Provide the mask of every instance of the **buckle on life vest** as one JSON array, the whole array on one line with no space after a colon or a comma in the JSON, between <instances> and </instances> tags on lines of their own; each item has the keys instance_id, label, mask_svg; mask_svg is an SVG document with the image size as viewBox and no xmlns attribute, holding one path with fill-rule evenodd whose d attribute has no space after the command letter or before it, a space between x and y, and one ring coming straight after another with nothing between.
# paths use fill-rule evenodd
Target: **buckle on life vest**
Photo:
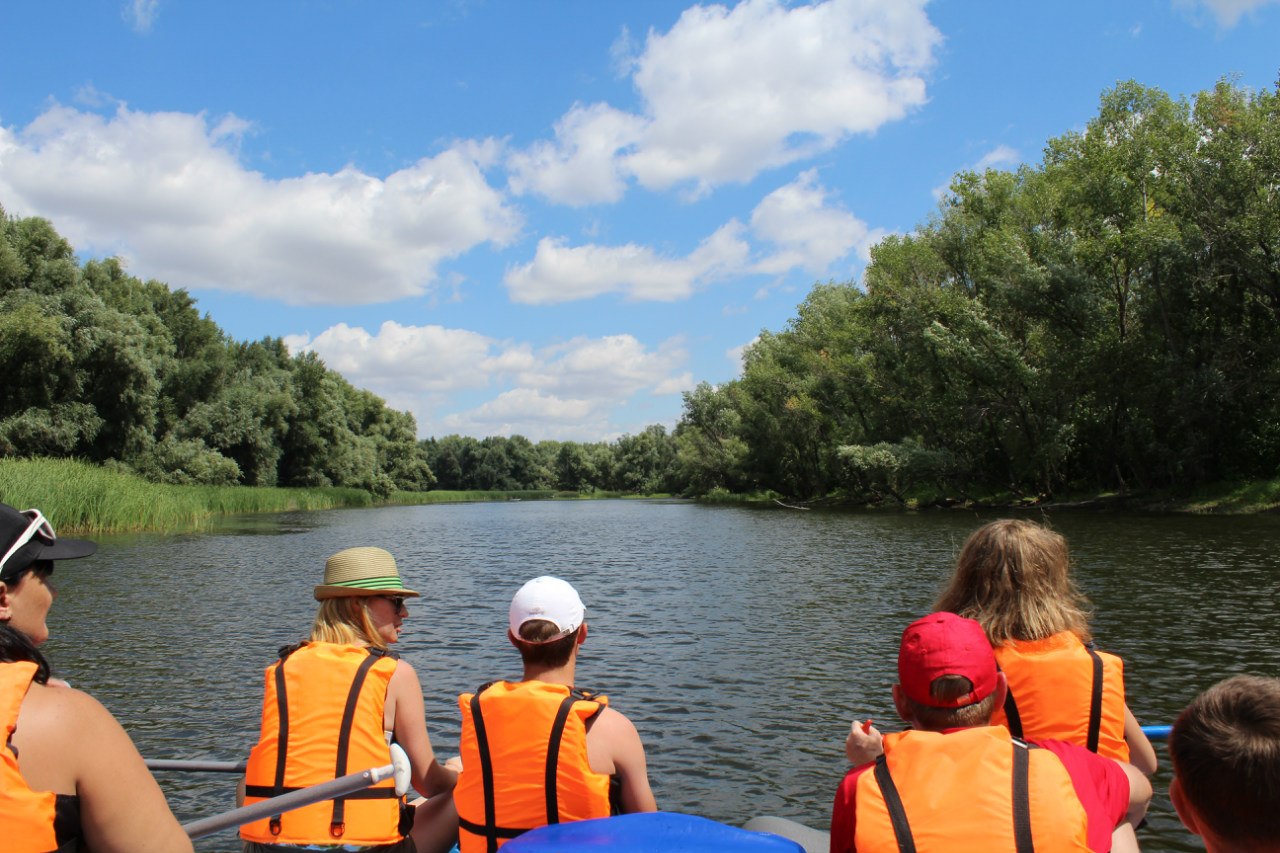
<instances>
[{"instance_id":1,"label":"buckle on life vest","mask_svg":"<svg viewBox=\"0 0 1280 853\"><path fill-rule=\"evenodd\" d=\"M345 822L333 822L330 826L330 834L332 838L341 838L345 832Z\"/></svg>"},{"instance_id":2,"label":"buckle on life vest","mask_svg":"<svg viewBox=\"0 0 1280 853\"><path fill-rule=\"evenodd\" d=\"M272 817L269 822L269 831L273 836L277 836L281 834L282 828L281 819L278 817Z\"/></svg>"}]
</instances>

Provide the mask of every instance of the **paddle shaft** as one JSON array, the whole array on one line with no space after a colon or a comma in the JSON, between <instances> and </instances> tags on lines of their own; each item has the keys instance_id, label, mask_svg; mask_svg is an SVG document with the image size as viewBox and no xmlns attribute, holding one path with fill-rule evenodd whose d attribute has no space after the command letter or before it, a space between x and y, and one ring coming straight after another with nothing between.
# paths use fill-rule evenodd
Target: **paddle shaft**
<instances>
[{"instance_id":1,"label":"paddle shaft","mask_svg":"<svg viewBox=\"0 0 1280 853\"><path fill-rule=\"evenodd\" d=\"M246 761L235 762L227 761L197 760L160 759L145 759L145 763L148 769L154 771L182 771L243 773L246 767Z\"/></svg>"},{"instance_id":2,"label":"paddle shaft","mask_svg":"<svg viewBox=\"0 0 1280 853\"><path fill-rule=\"evenodd\" d=\"M394 764L346 775L332 780L275 797L221 814L184 824L182 828L193 839L316 803L340 797L371 786L393 776Z\"/></svg>"}]
</instances>

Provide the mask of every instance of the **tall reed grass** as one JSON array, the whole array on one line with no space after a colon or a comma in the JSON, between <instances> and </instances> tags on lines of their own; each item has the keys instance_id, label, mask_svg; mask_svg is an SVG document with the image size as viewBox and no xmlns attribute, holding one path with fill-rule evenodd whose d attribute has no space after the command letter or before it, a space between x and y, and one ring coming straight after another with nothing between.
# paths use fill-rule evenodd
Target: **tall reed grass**
<instances>
[{"instance_id":1,"label":"tall reed grass","mask_svg":"<svg viewBox=\"0 0 1280 853\"><path fill-rule=\"evenodd\" d=\"M287 488L184 486L155 484L136 476L71 459L0 459L0 501L20 509L39 507L59 531L93 533L190 530L208 526L215 516L227 514L321 509L373 505L373 497L365 490L345 488Z\"/></svg>"}]
</instances>

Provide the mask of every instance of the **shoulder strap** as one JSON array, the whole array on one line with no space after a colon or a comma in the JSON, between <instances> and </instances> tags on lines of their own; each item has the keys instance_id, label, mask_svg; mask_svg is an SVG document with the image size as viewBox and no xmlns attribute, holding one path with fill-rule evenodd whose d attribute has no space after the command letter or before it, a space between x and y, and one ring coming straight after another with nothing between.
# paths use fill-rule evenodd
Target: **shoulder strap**
<instances>
[{"instance_id":1,"label":"shoulder strap","mask_svg":"<svg viewBox=\"0 0 1280 853\"><path fill-rule=\"evenodd\" d=\"M1007 690L1003 708L1005 714L1007 726L1012 736L1016 738L1021 738L1024 734L1020 716L1014 696L1012 686L1007 684ZM997 671L1002 671L998 664Z\"/></svg>"},{"instance_id":2,"label":"shoulder strap","mask_svg":"<svg viewBox=\"0 0 1280 853\"><path fill-rule=\"evenodd\" d=\"M1085 647L1092 660L1092 682L1089 723L1087 735L1087 748L1092 752L1098 752L1102 713L1103 663L1101 658L1090 642Z\"/></svg>"},{"instance_id":3,"label":"shoulder strap","mask_svg":"<svg viewBox=\"0 0 1280 853\"><path fill-rule=\"evenodd\" d=\"M568 717L577 699L571 694L563 699L558 708L549 736L545 766L544 784L546 801L547 824L559 824L557 783L559 751Z\"/></svg>"},{"instance_id":4,"label":"shoulder strap","mask_svg":"<svg viewBox=\"0 0 1280 853\"><path fill-rule=\"evenodd\" d=\"M886 804L896 839L899 853L916 853L914 840L901 798L888 768L886 756L882 753L876 760L874 775Z\"/></svg>"},{"instance_id":5,"label":"shoulder strap","mask_svg":"<svg viewBox=\"0 0 1280 853\"><path fill-rule=\"evenodd\" d=\"M1013 825L1016 853L1034 853L1029 800L1029 750L1026 744L1016 739L1012 742L1013 756L1012 789Z\"/></svg>"},{"instance_id":6,"label":"shoulder strap","mask_svg":"<svg viewBox=\"0 0 1280 853\"><path fill-rule=\"evenodd\" d=\"M281 649L281 657L276 665L274 678L276 691L278 728L277 743L276 765L272 797L279 797L284 791L284 780L288 749L289 723L287 689L283 670L287 657L297 648L291 649ZM282 813L276 813L269 818L269 831L274 835L280 835Z\"/></svg>"},{"instance_id":7,"label":"shoulder strap","mask_svg":"<svg viewBox=\"0 0 1280 853\"><path fill-rule=\"evenodd\" d=\"M373 648L366 656L357 669L348 693L339 732L335 772L335 778L346 775L350 744L351 732L359 697L368 672L383 656L383 650ZM330 833L333 838L340 838L345 832L345 796L333 799Z\"/></svg>"}]
</instances>

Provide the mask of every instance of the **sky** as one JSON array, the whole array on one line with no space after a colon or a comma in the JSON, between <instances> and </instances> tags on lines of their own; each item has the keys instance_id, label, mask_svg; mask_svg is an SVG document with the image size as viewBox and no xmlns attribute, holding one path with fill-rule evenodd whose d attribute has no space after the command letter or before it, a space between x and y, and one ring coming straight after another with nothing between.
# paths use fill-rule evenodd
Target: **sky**
<instances>
[{"instance_id":1,"label":"sky","mask_svg":"<svg viewBox=\"0 0 1280 853\"><path fill-rule=\"evenodd\" d=\"M251 0L10 0L0 6L0 205L10 217L47 217L84 259L118 256L130 274L185 289L226 333L239 341L281 336L294 352L312 350L354 384L415 415L421 437L453 434L598 441L678 422L685 390L738 377L742 352L763 330L781 332L815 282L859 282L875 241L927 223L957 171L1039 164L1047 140L1086 127L1106 90L1128 79L1188 98L1228 76L1253 90L1274 89L1280 73L1280 0L843 0L709 4L583 0Z\"/></svg>"}]
</instances>

